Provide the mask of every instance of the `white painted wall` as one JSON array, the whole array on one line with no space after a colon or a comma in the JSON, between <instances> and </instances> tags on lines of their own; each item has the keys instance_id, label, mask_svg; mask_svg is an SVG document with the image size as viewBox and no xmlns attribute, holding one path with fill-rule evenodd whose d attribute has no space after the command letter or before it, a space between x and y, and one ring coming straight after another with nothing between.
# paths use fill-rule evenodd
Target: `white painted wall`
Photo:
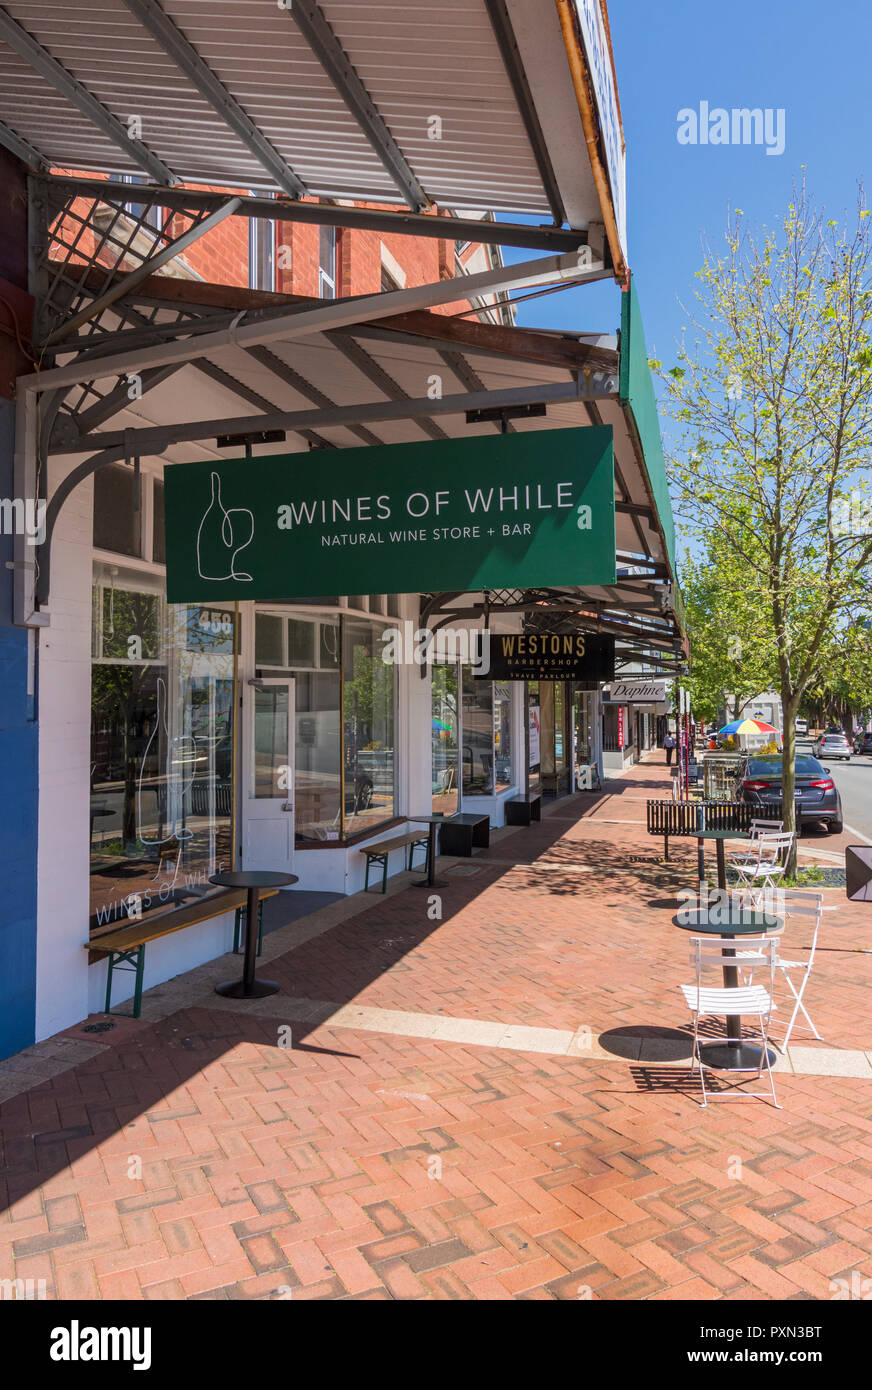
<instances>
[{"instance_id":1,"label":"white painted wall","mask_svg":"<svg viewBox=\"0 0 872 1390\"><path fill-rule=\"evenodd\" d=\"M51 626L40 631L38 654L39 778L36 1036L38 1041L83 1019L88 1011L88 963L84 945L88 940L91 588L91 558L93 485L90 479L75 489L60 513L52 543ZM49 460L48 496L52 494L70 467L68 459Z\"/></svg>"}]
</instances>

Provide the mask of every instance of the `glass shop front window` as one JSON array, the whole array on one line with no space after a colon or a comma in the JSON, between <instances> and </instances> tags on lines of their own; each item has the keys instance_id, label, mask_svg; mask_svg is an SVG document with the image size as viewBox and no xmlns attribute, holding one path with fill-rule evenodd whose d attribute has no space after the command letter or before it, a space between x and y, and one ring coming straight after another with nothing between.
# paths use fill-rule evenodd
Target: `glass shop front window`
<instances>
[{"instance_id":1,"label":"glass shop front window","mask_svg":"<svg viewBox=\"0 0 872 1390\"><path fill-rule=\"evenodd\" d=\"M93 587L90 801L90 916L92 932L192 903L217 891L208 881L211 874L232 866L233 824L233 727L237 616L234 606L167 605L157 582L130 574L105 578L100 574Z\"/></svg>"},{"instance_id":2,"label":"glass shop front window","mask_svg":"<svg viewBox=\"0 0 872 1390\"><path fill-rule=\"evenodd\" d=\"M458 772L458 741L459 719L458 694L458 665L452 664L433 664L431 678L431 723L432 813L450 815L457 811L459 803Z\"/></svg>"},{"instance_id":3,"label":"glass shop front window","mask_svg":"<svg viewBox=\"0 0 872 1390\"><path fill-rule=\"evenodd\" d=\"M298 616L278 611L258 611L255 615L255 661L257 676L293 675L295 695L295 838L298 845L340 840L365 833L396 815L396 784L394 667L382 661L381 625L343 615Z\"/></svg>"},{"instance_id":4,"label":"glass shop front window","mask_svg":"<svg viewBox=\"0 0 872 1390\"><path fill-rule=\"evenodd\" d=\"M541 722L540 685L538 681L528 681L527 686L527 721L528 791L532 793L539 791L541 786Z\"/></svg>"},{"instance_id":5,"label":"glass shop front window","mask_svg":"<svg viewBox=\"0 0 872 1390\"><path fill-rule=\"evenodd\" d=\"M343 726L344 762L344 834L348 836L363 832L394 816L396 795L395 723L394 708L394 665L382 661L381 627L355 618L342 618Z\"/></svg>"},{"instance_id":6,"label":"glass shop front window","mask_svg":"<svg viewBox=\"0 0 872 1390\"><path fill-rule=\"evenodd\" d=\"M497 792L502 791L512 785L512 710L510 685L499 682L493 684L493 717L495 785Z\"/></svg>"},{"instance_id":7,"label":"glass shop front window","mask_svg":"<svg viewBox=\"0 0 872 1390\"><path fill-rule=\"evenodd\" d=\"M494 790L493 707L493 685L489 681L475 679L469 667L463 666L462 671L462 792L464 797L493 795Z\"/></svg>"},{"instance_id":8,"label":"glass shop front window","mask_svg":"<svg viewBox=\"0 0 872 1390\"><path fill-rule=\"evenodd\" d=\"M464 665L462 673L462 791L464 796L488 796L507 789L513 783L512 760L512 710L511 687L507 682L492 682L474 677L470 668Z\"/></svg>"}]
</instances>

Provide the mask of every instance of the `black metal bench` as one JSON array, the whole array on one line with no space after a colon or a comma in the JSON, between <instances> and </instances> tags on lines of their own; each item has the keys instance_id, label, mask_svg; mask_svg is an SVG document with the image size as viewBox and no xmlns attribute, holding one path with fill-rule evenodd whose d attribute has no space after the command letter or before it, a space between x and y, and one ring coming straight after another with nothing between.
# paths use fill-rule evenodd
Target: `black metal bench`
<instances>
[{"instance_id":1,"label":"black metal bench","mask_svg":"<svg viewBox=\"0 0 872 1390\"><path fill-rule=\"evenodd\" d=\"M413 857L415 848L422 847L427 854L428 844L428 836L419 832L409 832L380 842L372 846L361 848L360 852L366 857L366 864L364 892L368 892L370 868L374 866L382 868L382 894L386 893L387 884L388 862L390 852L395 849L408 847L407 869L413 869Z\"/></svg>"},{"instance_id":2,"label":"black metal bench","mask_svg":"<svg viewBox=\"0 0 872 1390\"><path fill-rule=\"evenodd\" d=\"M648 800L647 805L647 834L664 836L664 858L668 860L669 837L694 838L702 831L723 829L741 831L748 829L752 819L781 819L781 803L764 806L752 805L746 802L707 801L683 802L672 800Z\"/></svg>"},{"instance_id":3,"label":"black metal bench","mask_svg":"<svg viewBox=\"0 0 872 1390\"><path fill-rule=\"evenodd\" d=\"M439 827L440 839L440 854L463 857L471 857L474 848L488 848L490 821L488 814L467 812L455 814L449 818Z\"/></svg>"},{"instance_id":4,"label":"black metal bench","mask_svg":"<svg viewBox=\"0 0 872 1390\"><path fill-rule=\"evenodd\" d=\"M541 821L541 795L537 793L508 799L505 803L505 824L510 825L530 825L532 821Z\"/></svg>"}]
</instances>

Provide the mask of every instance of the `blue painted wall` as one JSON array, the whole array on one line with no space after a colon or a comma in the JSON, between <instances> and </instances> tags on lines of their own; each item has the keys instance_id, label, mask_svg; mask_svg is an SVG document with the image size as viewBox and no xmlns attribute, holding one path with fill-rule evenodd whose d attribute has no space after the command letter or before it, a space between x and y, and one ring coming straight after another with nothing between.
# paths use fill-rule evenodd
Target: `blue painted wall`
<instances>
[{"instance_id":1,"label":"blue painted wall","mask_svg":"<svg viewBox=\"0 0 872 1390\"><path fill-rule=\"evenodd\" d=\"M38 791L37 734L35 700L27 694L28 632L12 626L13 573L5 565L13 556L13 537L0 534L0 847L3 856L0 865L0 1059L8 1056L33 1043L35 1034L37 851L37 799ZM14 408L10 402L0 399L0 498L14 497L13 474Z\"/></svg>"}]
</instances>

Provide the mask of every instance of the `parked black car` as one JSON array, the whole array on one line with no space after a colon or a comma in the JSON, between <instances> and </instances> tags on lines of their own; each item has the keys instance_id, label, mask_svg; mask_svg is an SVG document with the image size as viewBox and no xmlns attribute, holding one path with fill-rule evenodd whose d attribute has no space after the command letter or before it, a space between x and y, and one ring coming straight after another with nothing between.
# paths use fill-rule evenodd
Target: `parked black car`
<instances>
[{"instance_id":1,"label":"parked black car","mask_svg":"<svg viewBox=\"0 0 872 1390\"><path fill-rule=\"evenodd\" d=\"M831 834L841 833L843 826L841 798L828 769L814 757L797 757L794 762L796 823L798 827L814 822L822 822ZM770 807L774 810L782 801L782 760L746 754L741 760L735 787L736 798L756 807Z\"/></svg>"},{"instance_id":2,"label":"parked black car","mask_svg":"<svg viewBox=\"0 0 872 1390\"><path fill-rule=\"evenodd\" d=\"M872 733L861 733L856 736L854 744L854 750L857 755L872 755Z\"/></svg>"}]
</instances>

